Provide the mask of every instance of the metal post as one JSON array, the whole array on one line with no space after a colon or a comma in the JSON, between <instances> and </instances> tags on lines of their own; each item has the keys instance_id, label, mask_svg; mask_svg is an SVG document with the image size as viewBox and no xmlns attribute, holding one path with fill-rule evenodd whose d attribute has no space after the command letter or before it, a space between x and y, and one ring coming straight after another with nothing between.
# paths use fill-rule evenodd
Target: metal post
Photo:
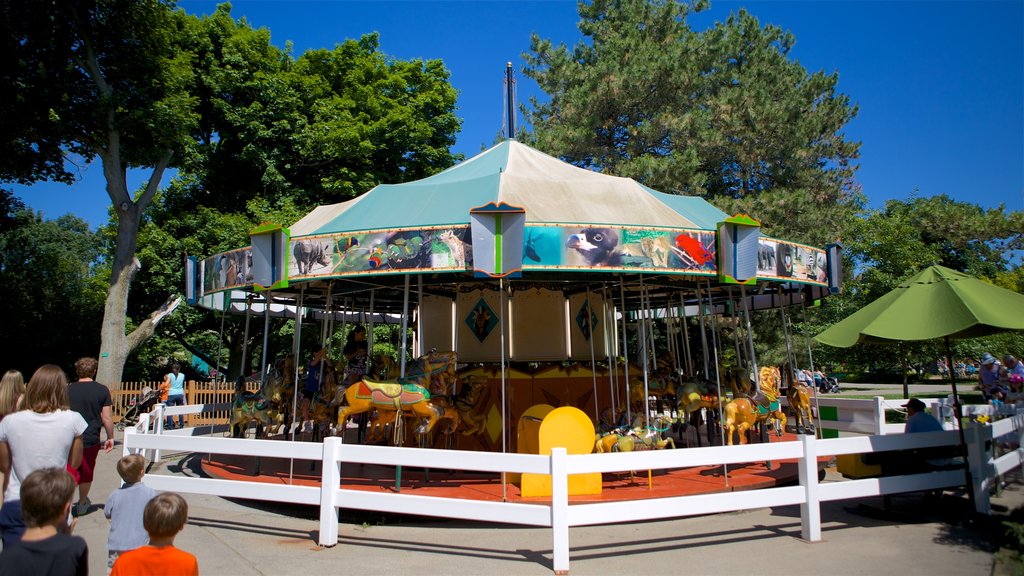
<instances>
[{"instance_id":1,"label":"metal post","mask_svg":"<svg viewBox=\"0 0 1024 576\"><path fill-rule=\"evenodd\" d=\"M640 310L641 316L638 320L639 328L639 335L641 339L641 354L643 358L643 387L644 395L643 399L644 417L644 425L649 426L650 413L649 406L649 382L648 378L649 374L647 344L647 324L646 320L647 312L646 293L643 281L643 275L639 274L641 301Z\"/></svg>"},{"instance_id":2,"label":"metal post","mask_svg":"<svg viewBox=\"0 0 1024 576\"><path fill-rule=\"evenodd\" d=\"M624 366L624 372L626 399L626 406L627 422L631 423L632 420L630 400L631 402L630 390L628 344L628 334L626 318L627 311L624 288L624 277L620 273L620 298L622 322L622 335Z\"/></svg>"},{"instance_id":3,"label":"metal post","mask_svg":"<svg viewBox=\"0 0 1024 576\"><path fill-rule=\"evenodd\" d=\"M501 411L502 415L501 419L502 429L502 453L507 453L507 415L506 392L505 351L505 325L504 318L506 310L504 304L504 287L503 278L499 278L499 327L501 332L500 345L501 349L500 353L501 363ZM502 502L507 501L507 475L505 471L502 471L501 481L502 483Z\"/></svg>"},{"instance_id":4,"label":"metal post","mask_svg":"<svg viewBox=\"0 0 1024 576\"><path fill-rule=\"evenodd\" d=\"M752 331L750 319L749 303L746 294L745 286L741 286L741 297L743 301L750 355L750 360L753 368L755 387L755 393L760 392L760 384L759 369L757 363L755 350L752 335Z\"/></svg>"},{"instance_id":5,"label":"metal post","mask_svg":"<svg viewBox=\"0 0 1024 576\"><path fill-rule=\"evenodd\" d=\"M400 370L404 379L406 371L406 351L407 337L410 278L407 273L404 277L402 320L401 328L402 332L401 341L402 348L400 358ZM427 387L429 388L431 377L427 376Z\"/></svg>"},{"instance_id":6,"label":"metal post","mask_svg":"<svg viewBox=\"0 0 1024 576\"><path fill-rule=\"evenodd\" d=\"M587 314L585 320L589 336L588 340L589 342L591 357L591 366L593 386L594 402L594 422L599 422L598 393L597 388L596 365L596 359L594 345L595 329L593 325L592 319L595 315L590 300L590 289L588 284L586 291Z\"/></svg>"}]
</instances>

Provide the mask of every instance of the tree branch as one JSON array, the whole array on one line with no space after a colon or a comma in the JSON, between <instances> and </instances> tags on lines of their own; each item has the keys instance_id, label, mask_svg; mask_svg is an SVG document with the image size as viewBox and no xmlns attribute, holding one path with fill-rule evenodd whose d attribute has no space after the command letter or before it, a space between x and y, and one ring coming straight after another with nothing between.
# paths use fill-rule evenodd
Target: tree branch
<instances>
[{"instance_id":1,"label":"tree branch","mask_svg":"<svg viewBox=\"0 0 1024 576\"><path fill-rule=\"evenodd\" d=\"M162 175L169 164L173 156L173 151L168 149L154 167L144 192L135 203L140 213L145 211L157 191Z\"/></svg>"},{"instance_id":2,"label":"tree branch","mask_svg":"<svg viewBox=\"0 0 1024 576\"><path fill-rule=\"evenodd\" d=\"M181 297L177 295L171 295L162 306L152 313L134 330L126 336L128 351L132 351L153 335L155 329L160 322L166 317L175 311L182 301Z\"/></svg>"}]
</instances>

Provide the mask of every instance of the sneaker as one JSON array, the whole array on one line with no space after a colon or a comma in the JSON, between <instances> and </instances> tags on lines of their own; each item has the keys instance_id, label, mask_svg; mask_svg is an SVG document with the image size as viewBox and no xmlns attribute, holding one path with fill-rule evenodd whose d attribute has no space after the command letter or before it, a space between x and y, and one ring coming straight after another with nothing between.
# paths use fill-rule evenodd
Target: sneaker
<instances>
[{"instance_id":1,"label":"sneaker","mask_svg":"<svg viewBox=\"0 0 1024 576\"><path fill-rule=\"evenodd\" d=\"M91 506L91 500L87 497L84 502L80 502L75 505L75 511L74 509L75 516L83 516L87 514Z\"/></svg>"}]
</instances>

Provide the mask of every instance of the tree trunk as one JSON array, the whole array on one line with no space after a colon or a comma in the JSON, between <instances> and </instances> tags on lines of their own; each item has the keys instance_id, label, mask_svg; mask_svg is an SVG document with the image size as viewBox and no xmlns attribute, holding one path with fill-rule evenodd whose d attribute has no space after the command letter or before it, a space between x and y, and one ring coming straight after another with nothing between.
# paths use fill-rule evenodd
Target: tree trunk
<instances>
[{"instance_id":1,"label":"tree trunk","mask_svg":"<svg viewBox=\"0 0 1024 576\"><path fill-rule=\"evenodd\" d=\"M137 238L141 216L151 201L171 157L171 151L167 152L154 168L146 188L137 200L133 201L128 194L124 171L121 166L119 154L119 134L112 129L107 151L101 155L108 192L118 216L118 228L111 273L111 281L106 300L101 330L101 346L96 379L114 389L119 389L124 365L130 353L152 335L157 324L180 304L180 297L172 296L159 309L155 311L130 334L126 334L127 305L131 282L141 266L136 256Z\"/></svg>"}]
</instances>

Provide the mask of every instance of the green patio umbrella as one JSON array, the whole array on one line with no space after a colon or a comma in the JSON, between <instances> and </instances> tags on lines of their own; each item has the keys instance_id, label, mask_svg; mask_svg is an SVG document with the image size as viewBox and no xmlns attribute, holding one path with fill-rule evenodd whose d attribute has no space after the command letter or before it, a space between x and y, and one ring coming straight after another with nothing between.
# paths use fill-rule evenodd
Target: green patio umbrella
<instances>
[{"instance_id":1,"label":"green patio umbrella","mask_svg":"<svg viewBox=\"0 0 1024 576\"><path fill-rule=\"evenodd\" d=\"M943 338L959 339L983 336L1007 330L1024 330L1024 295L998 287L968 275L937 265L928 268L901 283L898 287L815 337L819 342L836 347L849 347L860 342L882 343Z\"/></svg>"},{"instance_id":2,"label":"green patio umbrella","mask_svg":"<svg viewBox=\"0 0 1024 576\"><path fill-rule=\"evenodd\" d=\"M1009 330L1024 330L1024 295L1001 288L965 274L935 264L901 283L898 287L816 336L819 342L836 347L850 347L860 342L887 343L944 338L946 345L946 356L951 378L957 424L963 455L966 459L966 447L961 424L962 412L956 386L950 344L951 339L972 338ZM967 470L968 492L973 503L970 476Z\"/></svg>"}]
</instances>

